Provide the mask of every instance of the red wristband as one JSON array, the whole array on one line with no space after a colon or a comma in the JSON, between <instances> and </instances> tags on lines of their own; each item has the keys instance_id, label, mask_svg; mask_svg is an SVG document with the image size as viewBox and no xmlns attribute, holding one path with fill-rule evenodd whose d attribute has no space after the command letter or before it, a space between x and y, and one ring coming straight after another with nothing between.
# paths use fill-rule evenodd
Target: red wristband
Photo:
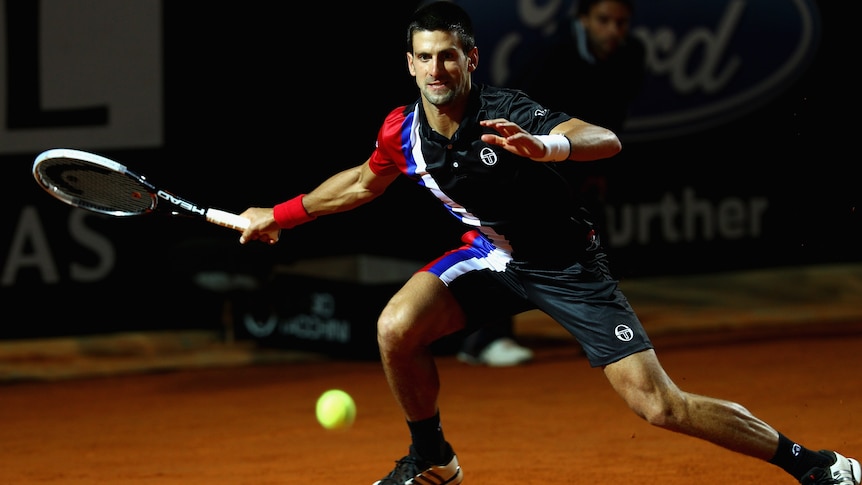
<instances>
[{"instance_id":1,"label":"red wristband","mask_svg":"<svg viewBox=\"0 0 862 485\"><path fill-rule=\"evenodd\" d=\"M279 227L286 229L290 229L301 224L308 222L316 218L308 214L302 203L302 199L306 194L301 194L291 199L273 207L273 216Z\"/></svg>"}]
</instances>

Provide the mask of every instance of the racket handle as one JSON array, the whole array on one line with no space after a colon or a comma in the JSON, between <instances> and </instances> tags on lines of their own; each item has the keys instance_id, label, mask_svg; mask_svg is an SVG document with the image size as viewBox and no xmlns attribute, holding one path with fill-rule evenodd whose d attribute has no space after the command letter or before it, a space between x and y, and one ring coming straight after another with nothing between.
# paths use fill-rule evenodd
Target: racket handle
<instances>
[{"instance_id":1,"label":"racket handle","mask_svg":"<svg viewBox=\"0 0 862 485\"><path fill-rule=\"evenodd\" d=\"M250 222L247 218L231 213L225 211L209 208L206 213L206 221L239 231L244 231L248 226Z\"/></svg>"}]
</instances>

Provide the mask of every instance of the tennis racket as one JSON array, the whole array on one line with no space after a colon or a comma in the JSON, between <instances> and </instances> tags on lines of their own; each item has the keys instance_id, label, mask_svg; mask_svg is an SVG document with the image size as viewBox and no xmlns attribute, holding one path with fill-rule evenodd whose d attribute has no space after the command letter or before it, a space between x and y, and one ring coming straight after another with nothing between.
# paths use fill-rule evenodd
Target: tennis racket
<instances>
[{"instance_id":1,"label":"tennis racket","mask_svg":"<svg viewBox=\"0 0 862 485\"><path fill-rule=\"evenodd\" d=\"M72 206L107 215L121 217L144 215L158 211L168 212L172 215L182 215L200 219L242 232L247 228L250 221L242 216L216 209L201 206L155 186L144 177L130 170L125 166L110 159L88 152L70 149L50 149L39 154L33 163L32 172L39 185L56 198Z\"/></svg>"}]
</instances>

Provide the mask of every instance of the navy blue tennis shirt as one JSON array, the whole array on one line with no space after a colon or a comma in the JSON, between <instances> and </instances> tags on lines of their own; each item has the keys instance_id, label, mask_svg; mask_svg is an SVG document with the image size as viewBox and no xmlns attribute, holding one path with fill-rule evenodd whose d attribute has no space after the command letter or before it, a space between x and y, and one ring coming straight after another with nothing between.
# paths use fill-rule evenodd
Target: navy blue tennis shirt
<instances>
[{"instance_id":1,"label":"navy blue tennis shirt","mask_svg":"<svg viewBox=\"0 0 862 485\"><path fill-rule=\"evenodd\" d=\"M400 172L426 188L462 223L481 232L494 246L506 252L516 261L549 263L551 259L572 262L585 248L585 242L594 234L592 217L579 200L575 185L557 170L557 164L578 162L539 162L513 154L501 147L490 145L481 140L481 134L495 132L478 124L480 120L504 118L517 124L533 135L548 134L553 127L572 118L567 113L550 111L519 90L474 84L463 120L451 140L435 132L428 123L420 100L391 110L379 131L376 148L371 157L370 167L378 176Z\"/></svg>"}]
</instances>

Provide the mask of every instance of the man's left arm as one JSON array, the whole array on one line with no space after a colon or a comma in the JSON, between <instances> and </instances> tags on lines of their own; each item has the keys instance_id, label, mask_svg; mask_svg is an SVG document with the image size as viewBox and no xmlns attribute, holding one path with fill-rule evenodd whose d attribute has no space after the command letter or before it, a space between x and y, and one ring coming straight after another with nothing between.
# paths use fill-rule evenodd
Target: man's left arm
<instances>
[{"instance_id":1,"label":"man's left arm","mask_svg":"<svg viewBox=\"0 0 862 485\"><path fill-rule=\"evenodd\" d=\"M583 161L590 161L612 157L621 151L621 143L617 135L612 131L576 118L572 118L554 127L547 136L565 136L570 144L570 152L564 160Z\"/></svg>"},{"instance_id":2,"label":"man's left arm","mask_svg":"<svg viewBox=\"0 0 862 485\"><path fill-rule=\"evenodd\" d=\"M568 160L579 161L590 161L612 157L621 150L621 143L615 133L610 130L573 118L559 124L550 130L549 134L532 135L515 123L502 118L479 121L482 126L494 129L498 134L483 134L481 138L484 142L501 147L512 153L541 162L556 162Z\"/></svg>"}]
</instances>

